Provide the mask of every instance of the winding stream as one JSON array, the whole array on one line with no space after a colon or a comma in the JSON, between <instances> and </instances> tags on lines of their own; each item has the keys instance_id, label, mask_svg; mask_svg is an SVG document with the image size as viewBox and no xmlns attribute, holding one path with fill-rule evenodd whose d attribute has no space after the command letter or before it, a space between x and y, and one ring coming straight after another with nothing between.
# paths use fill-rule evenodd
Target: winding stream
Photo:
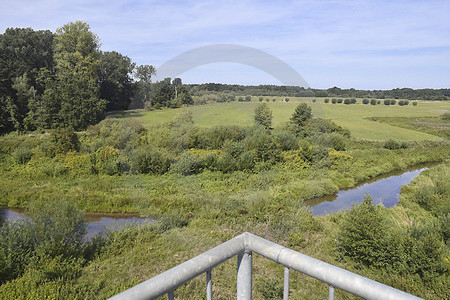
<instances>
[{"instance_id":1,"label":"winding stream","mask_svg":"<svg viewBox=\"0 0 450 300\"><path fill-rule=\"evenodd\" d=\"M349 189L343 189L336 194L312 199L305 201L315 216L319 216L336 213L341 210L351 209L353 203L357 204L362 202L365 194L371 195L375 203L383 203L384 206L389 207L395 206L398 202L401 187L409 183L423 171L436 164L422 164L410 168L406 170L391 172L374 178ZM88 228L88 232L85 237L87 241L107 230L117 230L128 225L139 225L148 222L152 222L156 219L148 218L143 218L136 215L110 214L86 214L85 218ZM10 222L24 217L23 211L4 207L0 207L0 225L7 221Z\"/></svg>"},{"instance_id":2,"label":"winding stream","mask_svg":"<svg viewBox=\"0 0 450 300\"><path fill-rule=\"evenodd\" d=\"M408 184L423 171L436 164L423 164L411 167L405 170L395 171L375 177L352 188L340 190L337 194L325 196L304 201L306 205L308 205L314 216L322 216L328 214L334 214L341 210L347 210L352 208L353 203L358 204L363 202L363 198L365 194L369 194L373 199L375 204L381 203L386 207L392 207L398 204L401 187Z\"/></svg>"}]
</instances>

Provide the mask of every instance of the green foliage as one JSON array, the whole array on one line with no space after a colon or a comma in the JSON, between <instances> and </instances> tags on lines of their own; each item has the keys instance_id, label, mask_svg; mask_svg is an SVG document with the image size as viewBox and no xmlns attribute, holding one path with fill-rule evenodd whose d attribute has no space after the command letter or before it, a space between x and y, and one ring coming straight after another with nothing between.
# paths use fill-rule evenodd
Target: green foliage
<instances>
[{"instance_id":1,"label":"green foliage","mask_svg":"<svg viewBox=\"0 0 450 300\"><path fill-rule=\"evenodd\" d=\"M367 104L369 104L369 99L366 99L366 98L362 100L362 103L366 105Z\"/></svg>"},{"instance_id":2,"label":"green foliage","mask_svg":"<svg viewBox=\"0 0 450 300\"><path fill-rule=\"evenodd\" d=\"M377 103L378 103L376 99L371 99L370 102L371 105L377 105Z\"/></svg>"},{"instance_id":3,"label":"green foliage","mask_svg":"<svg viewBox=\"0 0 450 300\"><path fill-rule=\"evenodd\" d=\"M32 155L33 154L31 149L26 147L19 147L21 148L17 148L12 154L13 159L17 162L16 163L22 164L26 164L31 159Z\"/></svg>"},{"instance_id":4,"label":"green foliage","mask_svg":"<svg viewBox=\"0 0 450 300\"><path fill-rule=\"evenodd\" d=\"M133 92L133 84L131 76L135 65L129 57L122 55L115 51L110 52L105 52L101 54L100 65L100 98L107 101L106 109L109 111L114 110L121 110L128 109L132 100Z\"/></svg>"},{"instance_id":5,"label":"green foliage","mask_svg":"<svg viewBox=\"0 0 450 300\"><path fill-rule=\"evenodd\" d=\"M330 101L330 99L326 98L325 100L324 98L324 103L329 103Z\"/></svg>"},{"instance_id":6,"label":"green foliage","mask_svg":"<svg viewBox=\"0 0 450 300\"><path fill-rule=\"evenodd\" d=\"M324 146L328 148L332 148L338 151L344 151L346 147L346 138L341 135L337 133L333 132L329 134L326 134L328 133L313 136L311 139L317 144Z\"/></svg>"},{"instance_id":7,"label":"green foliage","mask_svg":"<svg viewBox=\"0 0 450 300\"><path fill-rule=\"evenodd\" d=\"M417 106L418 104L418 102L413 102L412 104L413 106Z\"/></svg>"},{"instance_id":8,"label":"green foliage","mask_svg":"<svg viewBox=\"0 0 450 300\"><path fill-rule=\"evenodd\" d=\"M41 269L48 267L48 264L44 264L42 260L55 259L61 260L55 267L62 268L60 264L75 258L82 258L84 254L83 245L83 238L87 229L83 219L83 214L75 209L74 205L66 201L43 201L38 204L36 203L31 210L31 218L21 220L1 226L0 245L1 283L13 279L25 272L27 268L36 266ZM60 277L64 274L59 271L54 270L46 276Z\"/></svg>"},{"instance_id":9,"label":"green foliage","mask_svg":"<svg viewBox=\"0 0 450 300\"><path fill-rule=\"evenodd\" d=\"M408 147L408 144L405 142L401 142L401 143L391 139L389 140L387 140L384 144L384 148L391 150L404 149Z\"/></svg>"},{"instance_id":10,"label":"green foliage","mask_svg":"<svg viewBox=\"0 0 450 300\"><path fill-rule=\"evenodd\" d=\"M388 252L390 242L387 237L388 229L381 211L381 208L373 205L371 196L365 196L363 203L358 206L354 206L352 210L347 213L341 225L337 241L337 249L340 258L349 257L357 263L367 266L373 266L379 268L383 268L387 266L391 263L390 258L391 253Z\"/></svg>"},{"instance_id":11,"label":"green foliage","mask_svg":"<svg viewBox=\"0 0 450 300\"><path fill-rule=\"evenodd\" d=\"M311 108L307 105L303 103L297 106L291 118L291 122L298 126L298 127L302 127L305 123L307 121L312 118Z\"/></svg>"},{"instance_id":12,"label":"green foliage","mask_svg":"<svg viewBox=\"0 0 450 300\"><path fill-rule=\"evenodd\" d=\"M267 129L270 129L272 125L272 112L267 104L263 103L256 105L254 112L254 118L255 124L260 125Z\"/></svg>"},{"instance_id":13,"label":"green foliage","mask_svg":"<svg viewBox=\"0 0 450 300\"><path fill-rule=\"evenodd\" d=\"M331 102L333 103L331 104L336 104L337 103L337 99L333 98Z\"/></svg>"},{"instance_id":14,"label":"green foliage","mask_svg":"<svg viewBox=\"0 0 450 300\"><path fill-rule=\"evenodd\" d=\"M196 174L202 172L202 171L204 167L204 162L203 158L198 155L194 153L189 152L185 152L181 154L181 155L173 165L172 163L171 170L172 172L177 173L184 175L189 175Z\"/></svg>"},{"instance_id":15,"label":"green foliage","mask_svg":"<svg viewBox=\"0 0 450 300\"><path fill-rule=\"evenodd\" d=\"M78 137L76 133L68 129L61 128L56 130L52 131L50 138L50 142L49 151L52 156L59 154L64 154L70 151L80 151L80 143Z\"/></svg>"},{"instance_id":16,"label":"green foliage","mask_svg":"<svg viewBox=\"0 0 450 300\"><path fill-rule=\"evenodd\" d=\"M165 151L155 148L151 146L141 147L135 150L134 151L131 156L131 170L137 173L146 174L150 173L153 174L163 174L168 172L170 166L171 160L169 154Z\"/></svg>"}]
</instances>

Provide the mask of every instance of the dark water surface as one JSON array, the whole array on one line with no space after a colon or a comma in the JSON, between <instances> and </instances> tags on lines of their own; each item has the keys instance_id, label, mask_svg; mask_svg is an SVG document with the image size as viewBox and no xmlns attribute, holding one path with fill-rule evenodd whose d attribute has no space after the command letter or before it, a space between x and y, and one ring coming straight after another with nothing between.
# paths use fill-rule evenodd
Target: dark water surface
<instances>
[{"instance_id":1,"label":"dark water surface","mask_svg":"<svg viewBox=\"0 0 450 300\"><path fill-rule=\"evenodd\" d=\"M419 166L413 167L406 170L396 171L386 174L378 176L353 188L340 190L337 194L306 200L305 203L315 216L323 216L323 215L336 213L341 210L347 210L352 208L353 203L358 204L363 202L363 198L365 194L369 194L373 199L375 204L381 203L386 207L392 207L396 205L398 201L401 187L408 184L423 171L436 164L424 164Z\"/></svg>"},{"instance_id":2,"label":"dark water surface","mask_svg":"<svg viewBox=\"0 0 450 300\"><path fill-rule=\"evenodd\" d=\"M111 214L86 214L85 219L88 229L85 239L89 241L94 237L105 232L107 230L118 230L127 226L132 226L141 225L141 224L155 221L155 219L149 218L142 218L137 215ZM6 208L7 207L0 207L0 225L7 221L11 222L15 220L21 219L25 217L23 210Z\"/></svg>"}]
</instances>

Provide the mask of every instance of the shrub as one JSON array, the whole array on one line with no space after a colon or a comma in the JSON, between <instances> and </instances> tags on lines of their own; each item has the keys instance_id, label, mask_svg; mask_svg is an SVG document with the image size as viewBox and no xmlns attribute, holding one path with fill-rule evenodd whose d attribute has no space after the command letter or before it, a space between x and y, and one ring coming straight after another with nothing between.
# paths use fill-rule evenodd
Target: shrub
<instances>
[{"instance_id":1,"label":"shrub","mask_svg":"<svg viewBox=\"0 0 450 300\"><path fill-rule=\"evenodd\" d=\"M381 101L379 100L377 100L376 104L377 102L377 105L381 104Z\"/></svg>"},{"instance_id":2,"label":"shrub","mask_svg":"<svg viewBox=\"0 0 450 300\"><path fill-rule=\"evenodd\" d=\"M250 102L251 100L251 96L247 95L245 98L245 100L246 102Z\"/></svg>"},{"instance_id":3,"label":"shrub","mask_svg":"<svg viewBox=\"0 0 450 300\"><path fill-rule=\"evenodd\" d=\"M395 150L405 148L409 147L408 146L406 142L401 142L401 143L396 141L392 139L388 139L384 144L384 148L391 150Z\"/></svg>"},{"instance_id":4,"label":"shrub","mask_svg":"<svg viewBox=\"0 0 450 300\"><path fill-rule=\"evenodd\" d=\"M153 174L162 174L166 173L169 169L170 165L170 160L169 155L165 152L159 149L150 146L148 147L142 147L132 152L131 159L131 167L133 172L137 173L146 174L150 173Z\"/></svg>"},{"instance_id":5,"label":"shrub","mask_svg":"<svg viewBox=\"0 0 450 300\"><path fill-rule=\"evenodd\" d=\"M338 151L344 151L345 149L346 143L345 139L342 135L332 132L334 133L326 134L328 133L322 134L317 135L311 138L316 143L325 147L332 148Z\"/></svg>"},{"instance_id":6,"label":"shrub","mask_svg":"<svg viewBox=\"0 0 450 300\"><path fill-rule=\"evenodd\" d=\"M298 138L292 133L288 131L276 131L272 133L272 135L276 143L278 148L282 151L293 150L298 148Z\"/></svg>"},{"instance_id":7,"label":"shrub","mask_svg":"<svg viewBox=\"0 0 450 300\"><path fill-rule=\"evenodd\" d=\"M450 120L450 112L445 112L441 117L442 120Z\"/></svg>"},{"instance_id":8,"label":"shrub","mask_svg":"<svg viewBox=\"0 0 450 300\"><path fill-rule=\"evenodd\" d=\"M274 98L273 97L272 102L276 102L276 98Z\"/></svg>"},{"instance_id":9,"label":"shrub","mask_svg":"<svg viewBox=\"0 0 450 300\"><path fill-rule=\"evenodd\" d=\"M267 129L270 129L272 124L272 112L268 105L265 103L261 103L256 106L254 110L254 118L255 124L260 125Z\"/></svg>"},{"instance_id":10,"label":"shrub","mask_svg":"<svg viewBox=\"0 0 450 300\"><path fill-rule=\"evenodd\" d=\"M337 102L338 101L334 98L331 100L332 104L336 104Z\"/></svg>"},{"instance_id":11,"label":"shrub","mask_svg":"<svg viewBox=\"0 0 450 300\"><path fill-rule=\"evenodd\" d=\"M371 99L370 102L371 105L377 105L377 100L375 99Z\"/></svg>"},{"instance_id":12,"label":"shrub","mask_svg":"<svg viewBox=\"0 0 450 300\"><path fill-rule=\"evenodd\" d=\"M291 100L289 98L285 98L285 102L289 102Z\"/></svg>"},{"instance_id":13,"label":"shrub","mask_svg":"<svg viewBox=\"0 0 450 300\"><path fill-rule=\"evenodd\" d=\"M391 101L390 99L390 104L393 105L397 104L396 103L396 100L392 99Z\"/></svg>"},{"instance_id":14,"label":"shrub","mask_svg":"<svg viewBox=\"0 0 450 300\"><path fill-rule=\"evenodd\" d=\"M33 154L31 149L26 147L18 147L12 154L12 156L15 162L21 164L26 164L31 159L32 155Z\"/></svg>"},{"instance_id":15,"label":"shrub","mask_svg":"<svg viewBox=\"0 0 450 300\"><path fill-rule=\"evenodd\" d=\"M343 99L339 98L338 100L337 98L337 103L342 103L343 101Z\"/></svg>"},{"instance_id":16,"label":"shrub","mask_svg":"<svg viewBox=\"0 0 450 300\"><path fill-rule=\"evenodd\" d=\"M105 146L98 149L93 155L93 162L95 169L97 173L111 175L120 174L121 170L120 166L119 157L120 151L112 146Z\"/></svg>"},{"instance_id":17,"label":"shrub","mask_svg":"<svg viewBox=\"0 0 450 300\"><path fill-rule=\"evenodd\" d=\"M418 102L413 102L412 104L413 106L417 106L418 104Z\"/></svg>"},{"instance_id":18,"label":"shrub","mask_svg":"<svg viewBox=\"0 0 450 300\"><path fill-rule=\"evenodd\" d=\"M348 104L346 105L350 104L351 104L351 103L350 99L345 99L344 102L344 104Z\"/></svg>"},{"instance_id":19,"label":"shrub","mask_svg":"<svg viewBox=\"0 0 450 300\"><path fill-rule=\"evenodd\" d=\"M352 103L350 104L356 104L356 102L357 102L355 98L351 98L350 102Z\"/></svg>"},{"instance_id":20,"label":"shrub","mask_svg":"<svg viewBox=\"0 0 450 300\"><path fill-rule=\"evenodd\" d=\"M367 99L363 99L362 102L364 104L369 104L369 100Z\"/></svg>"},{"instance_id":21,"label":"shrub","mask_svg":"<svg viewBox=\"0 0 450 300\"><path fill-rule=\"evenodd\" d=\"M264 99L264 97L260 97L258 98L259 102L262 102Z\"/></svg>"},{"instance_id":22,"label":"shrub","mask_svg":"<svg viewBox=\"0 0 450 300\"><path fill-rule=\"evenodd\" d=\"M384 101L384 105L391 105L391 101L389 99L385 99Z\"/></svg>"},{"instance_id":23,"label":"shrub","mask_svg":"<svg viewBox=\"0 0 450 300\"><path fill-rule=\"evenodd\" d=\"M61 129L57 129L52 132L50 138L50 142L49 151L52 156L59 154L64 154L70 151L79 151L80 143L77 134L73 131L63 128Z\"/></svg>"},{"instance_id":24,"label":"shrub","mask_svg":"<svg viewBox=\"0 0 450 300\"><path fill-rule=\"evenodd\" d=\"M298 126L298 127L302 127L307 120L311 119L312 115L312 111L310 107L304 103L302 103L297 106L292 116L291 117L291 122Z\"/></svg>"},{"instance_id":25,"label":"shrub","mask_svg":"<svg viewBox=\"0 0 450 300\"><path fill-rule=\"evenodd\" d=\"M238 98L238 102L243 102L244 100L244 98L242 96Z\"/></svg>"},{"instance_id":26,"label":"shrub","mask_svg":"<svg viewBox=\"0 0 450 300\"><path fill-rule=\"evenodd\" d=\"M13 279L20 275L32 264L39 268L45 268L41 264L43 259L60 259L59 265L74 258L82 258L84 251L84 244L83 239L87 229L82 213L76 209L72 203L68 201L47 201L35 202L31 209L31 218L22 219L5 225L0 228L0 282ZM61 277L64 274L57 274Z\"/></svg>"},{"instance_id":27,"label":"shrub","mask_svg":"<svg viewBox=\"0 0 450 300\"><path fill-rule=\"evenodd\" d=\"M342 259L348 257L360 264L367 266L384 267L388 264L390 254L384 250L388 247L389 242L386 234L389 230L382 215L379 207L373 205L371 196L366 195L362 204L353 207L346 215L341 225L339 234L337 240L338 259Z\"/></svg>"},{"instance_id":28,"label":"shrub","mask_svg":"<svg viewBox=\"0 0 450 300\"><path fill-rule=\"evenodd\" d=\"M105 146L111 146L120 150L127 148L133 148L144 143L145 137L147 133L143 125L140 121L133 119L123 119L107 118L95 126L91 126L87 129L88 137L92 139L91 150L95 151L99 148Z\"/></svg>"},{"instance_id":29,"label":"shrub","mask_svg":"<svg viewBox=\"0 0 450 300\"><path fill-rule=\"evenodd\" d=\"M315 103L316 101L316 99L312 99L312 102Z\"/></svg>"},{"instance_id":30,"label":"shrub","mask_svg":"<svg viewBox=\"0 0 450 300\"><path fill-rule=\"evenodd\" d=\"M324 103L329 103L330 100L327 98L325 100L324 98Z\"/></svg>"},{"instance_id":31,"label":"shrub","mask_svg":"<svg viewBox=\"0 0 450 300\"><path fill-rule=\"evenodd\" d=\"M199 173L203 170L204 166L204 162L202 158L197 154L196 154L189 152L185 152L181 154L181 155L175 163L171 165L171 169L170 167L171 172L178 173L184 175L190 175Z\"/></svg>"}]
</instances>

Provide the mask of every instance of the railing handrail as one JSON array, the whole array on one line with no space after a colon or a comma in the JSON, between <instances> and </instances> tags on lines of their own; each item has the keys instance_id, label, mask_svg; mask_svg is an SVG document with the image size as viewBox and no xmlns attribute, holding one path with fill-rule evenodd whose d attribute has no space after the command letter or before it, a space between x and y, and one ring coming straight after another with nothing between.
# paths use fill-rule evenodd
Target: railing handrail
<instances>
[{"instance_id":1,"label":"railing handrail","mask_svg":"<svg viewBox=\"0 0 450 300\"><path fill-rule=\"evenodd\" d=\"M115 300L122 299L152 299L171 292L184 283L206 272L210 275L210 270L221 263L237 255L241 256L245 253L250 254L254 252L289 268L330 284L330 295L334 293L334 288L338 288L367 299L422 299L399 290L311 257L282 246L247 232L244 233L209 250L181 264L131 288L111 298ZM240 271L238 265L238 299L239 297ZM251 287L251 255L250 257L250 274L245 273L249 278ZM251 298L251 290L246 294L245 298Z\"/></svg>"}]
</instances>

